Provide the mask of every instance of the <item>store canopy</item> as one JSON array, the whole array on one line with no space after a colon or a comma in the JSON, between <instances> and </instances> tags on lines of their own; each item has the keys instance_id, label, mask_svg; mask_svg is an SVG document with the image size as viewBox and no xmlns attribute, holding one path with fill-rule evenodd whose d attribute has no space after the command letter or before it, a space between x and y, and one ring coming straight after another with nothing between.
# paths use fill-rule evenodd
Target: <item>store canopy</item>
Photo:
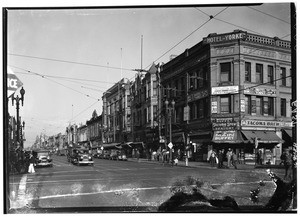
<instances>
[{"instance_id":1,"label":"store canopy","mask_svg":"<svg viewBox=\"0 0 300 217\"><path fill-rule=\"evenodd\" d=\"M290 137L291 139L292 137L292 129L284 129L282 130L283 132L284 133Z\"/></svg>"},{"instance_id":2,"label":"store canopy","mask_svg":"<svg viewBox=\"0 0 300 217\"><path fill-rule=\"evenodd\" d=\"M244 135L249 141L254 143L255 138L257 138L259 143L282 143L283 141L284 140L280 139L274 131L242 131L242 132Z\"/></svg>"},{"instance_id":3,"label":"store canopy","mask_svg":"<svg viewBox=\"0 0 300 217\"><path fill-rule=\"evenodd\" d=\"M119 148L117 147L121 144L119 143L107 143L109 144L104 144L100 146L107 149L114 148Z\"/></svg>"},{"instance_id":4,"label":"store canopy","mask_svg":"<svg viewBox=\"0 0 300 217\"><path fill-rule=\"evenodd\" d=\"M144 143L142 142L127 142L121 145L124 147L126 147L126 146L131 148L134 147L140 146L144 147Z\"/></svg>"}]
</instances>

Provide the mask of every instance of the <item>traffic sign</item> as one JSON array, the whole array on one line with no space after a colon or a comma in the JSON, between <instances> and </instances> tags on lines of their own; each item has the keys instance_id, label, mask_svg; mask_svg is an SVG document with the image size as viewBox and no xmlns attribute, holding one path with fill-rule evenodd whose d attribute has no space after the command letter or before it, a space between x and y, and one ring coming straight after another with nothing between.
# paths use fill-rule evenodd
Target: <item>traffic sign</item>
<instances>
[{"instance_id":1,"label":"traffic sign","mask_svg":"<svg viewBox=\"0 0 300 217\"><path fill-rule=\"evenodd\" d=\"M173 145L171 141L168 145L168 146L171 150L173 147Z\"/></svg>"},{"instance_id":2,"label":"traffic sign","mask_svg":"<svg viewBox=\"0 0 300 217\"><path fill-rule=\"evenodd\" d=\"M7 91L8 89L7 97L10 97L14 92L15 94L15 91L23 85L23 84L11 69L10 67L7 67Z\"/></svg>"}]
</instances>

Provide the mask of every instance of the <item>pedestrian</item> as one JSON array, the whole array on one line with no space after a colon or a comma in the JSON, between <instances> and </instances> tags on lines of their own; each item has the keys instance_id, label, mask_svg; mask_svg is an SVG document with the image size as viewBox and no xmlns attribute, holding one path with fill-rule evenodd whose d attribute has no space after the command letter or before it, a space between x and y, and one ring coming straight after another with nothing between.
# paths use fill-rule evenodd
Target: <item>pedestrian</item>
<instances>
[{"instance_id":1,"label":"pedestrian","mask_svg":"<svg viewBox=\"0 0 300 217\"><path fill-rule=\"evenodd\" d=\"M218 153L218 160L219 160L218 164L218 168L223 168L223 158L224 150L222 149L223 150L219 150Z\"/></svg>"},{"instance_id":2,"label":"pedestrian","mask_svg":"<svg viewBox=\"0 0 300 217\"><path fill-rule=\"evenodd\" d=\"M179 158L175 157L174 162L175 166L179 165L178 164L178 159Z\"/></svg>"},{"instance_id":3,"label":"pedestrian","mask_svg":"<svg viewBox=\"0 0 300 217\"><path fill-rule=\"evenodd\" d=\"M285 174L284 179L287 180L292 180L292 163L293 165L292 158L292 150L288 150L290 151L286 154L285 163L284 161L285 169Z\"/></svg>"},{"instance_id":4,"label":"pedestrian","mask_svg":"<svg viewBox=\"0 0 300 217\"><path fill-rule=\"evenodd\" d=\"M229 148L226 154L227 160L228 168L230 168L232 159L231 157L232 155L232 150Z\"/></svg>"},{"instance_id":5,"label":"pedestrian","mask_svg":"<svg viewBox=\"0 0 300 217\"><path fill-rule=\"evenodd\" d=\"M137 161L139 161L140 155L140 153L138 149L137 148L136 153Z\"/></svg>"},{"instance_id":6,"label":"pedestrian","mask_svg":"<svg viewBox=\"0 0 300 217\"><path fill-rule=\"evenodd\" d=\"M237 156L235 152L233 152L231 157L232 159L232 165L233 165L236 170L237 168L237 160L238 160Z\"/></svg>"},{"instance_id":7,"label":"pedestrian","mask_svg":"<svg viewBox=\"0 0 300 217\"><path fill-rule=\"evenodd\" d=\"M215 167L216 159L216 154L214 150L211 152L210 159L210 163L212 167Z\"/></svg>"},{"instance_id":8,"label":"pedestrian","mask_svg":"<svg viewBox=\"0 0 300 217\"><path fill-rule=\"evenodd\" d=\"M31 154L30 153L29 164L28 173L35 173L34 167L35 163L35 157Z\"/></svg>"},{"instance_id":9,"label":"pedestrian","mask_svg":"<svg viewBox=\"0 0 300 217\"><path fill-rule=\"evenodd\" d=\"M262 160L263 156L262 152L260 149L257 153L257 163L258 165L262 165L263 159Z\"/></svg>"}]
</instances>

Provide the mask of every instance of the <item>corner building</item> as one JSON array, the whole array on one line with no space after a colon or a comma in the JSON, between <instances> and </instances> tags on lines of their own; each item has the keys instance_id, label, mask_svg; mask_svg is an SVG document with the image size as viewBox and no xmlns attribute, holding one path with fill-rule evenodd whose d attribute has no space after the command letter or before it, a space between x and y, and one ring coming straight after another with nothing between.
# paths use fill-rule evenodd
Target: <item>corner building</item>
<instances>
[{"instance_id":1,"label":"corner building","mask_svg":"<svg viewBox=\"0 0 300 217\"><path fill-rule=\"evenodd\" d=\"M258 151L262 154L263 163L279 164L282 150L291 146L292 125L290 104L291 96L291 48L290 42L274 38L249 33L238 30L229 33L221 34L211 33L199 43L184 52L161 67L161 84L163 96L160 101L163 106L165 101L175 100L175 110L172 122L172 136L171 140L174 146L174 152L180 155L186 154L191 160L206 161L210 154L211 150L219 150L224 149L225 153L230 148L234 150L242 163L255 162ZM165 127L165 139L169 141L168 133L169 127Z\"/></svg>"}]
</instances>

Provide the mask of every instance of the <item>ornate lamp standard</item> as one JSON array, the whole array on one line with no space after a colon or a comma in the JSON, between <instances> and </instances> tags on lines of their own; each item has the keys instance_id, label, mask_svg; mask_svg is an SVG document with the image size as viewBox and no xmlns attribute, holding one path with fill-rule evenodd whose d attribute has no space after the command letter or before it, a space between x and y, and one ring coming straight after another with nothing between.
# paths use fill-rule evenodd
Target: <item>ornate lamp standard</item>
<instances>
[{"instance_id":1,"label":"ornate lamp standard","mask_svg":"<svg viewBox=\"0 0 300 217\"><path fill-rule=\"evenodd\" d=\"M23 149L24 146L24 140L23 135L23 131L25 127L25 123L23 120L22 125L20 125L20 132L21 140L20 144Z\"/></svg>"},{"instance_id":2,"label":"ornate lamp standard","mask_svg":"<svg viewBox=\"0 0 300 217\"><path fill-rule=\"evenodd\" d=\"M175 107L175 102L173 98L170 105L169 106L169 101L167 99L165 100L166 110L168 114L169 122L169 138L170 142L168 146L170 149L170 160L172 163L172 150L173 146L172 141L172 117L174 113Z\"/></svg>"},{"instance_id":3,"label":"ornate lamp standard","mask_svg":"<svg viewBox=\"0 0 300 217\"><path fill-rule=\"evenodd\" d=\"M16 105L17 119L17 138L16 136L17 143L21 144L20 141L19 133L20 131L19 113L19 104L21 100L22 102L22 106L23 106L25 91L22 86L20 91L21 97L21 99L17 94L17 97L14 97L14 93L12 96L12 106L14 106L14 101L16 101Z\"/></svg>"}]
</instances>

